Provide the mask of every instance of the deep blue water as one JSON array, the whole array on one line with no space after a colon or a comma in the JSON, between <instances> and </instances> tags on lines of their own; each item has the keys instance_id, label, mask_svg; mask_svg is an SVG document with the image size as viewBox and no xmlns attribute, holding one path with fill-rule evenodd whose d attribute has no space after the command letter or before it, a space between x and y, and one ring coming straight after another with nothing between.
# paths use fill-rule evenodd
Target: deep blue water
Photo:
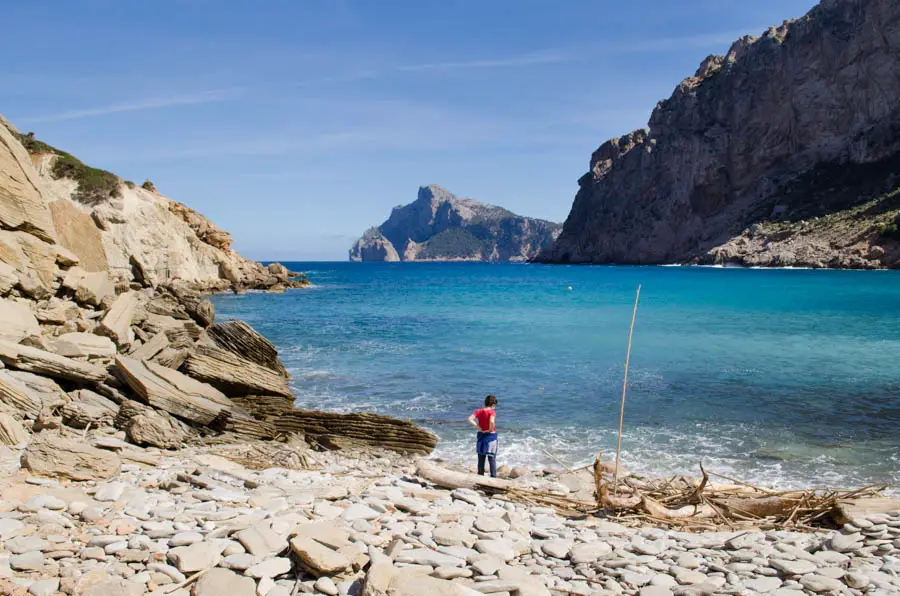
<instances>
[{"instance_id":1,"label":"deep blue water","mask_svg":"<svg viewBox=\"0 0 900 596\"><path fill-rule=\"evenodd\" d=\"M848 485L900 479L900 272L877 272L646 267L594 267L453 263L286 263L290 268L306 272L316 287L282 294L219 295L214 299L219 319L244 318L276 344L291 373L299 407L342 411L365 410L411 419L433 428L441 438L438 455L471 459L474 438L464 421L489 392L497 394L502 463L550 463L546 450L573 465L590 462L597 451L614 454L627 338L636 287L642 285L630 367L622 461L633 470L648 473L697 473L697 462L714 471L774 485Z\"/></svg>"}]
</instances>

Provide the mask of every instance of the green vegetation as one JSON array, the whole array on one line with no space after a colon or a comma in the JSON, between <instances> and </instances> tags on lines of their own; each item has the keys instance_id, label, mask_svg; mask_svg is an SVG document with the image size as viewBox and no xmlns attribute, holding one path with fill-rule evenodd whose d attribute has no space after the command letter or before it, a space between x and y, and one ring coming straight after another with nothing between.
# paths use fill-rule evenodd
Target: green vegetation
<instances>
[{"instance_id":1,"label":"green vegetation","mask_svg":"<svg viewBox=\"0 0 900 596\"><path fill-rule=\"evenodd\" d=\"M53 153L60 154L62 152L51 146L35 138L33 132L30 132L25 135L19 135L19 140L25 148L30 154L43 153Z\"/></svg>"},{"instance_id":2,"label":"green vegetation","mask_svg":"<svg viewBox=\"0 0 900 596\"><path fill-rule=\"evenodd\" d=\"M900 241L900 226L898 226L898 218L894 218L893 220L880 226L878 230L879 235L884 238L896 241Z\"/></svg>"},{"instance_id":3,"label":"green vegetation","mask_svg":"<svg viewBox=\"0 0 900 596\"><path fill-rule=\"evenodd\" d=\"M485 250L485 243L466 230L458 228L450 228L429 239L419 255L419 259L464 258L478 256Z\"/></svg>"},{"instance_id":4,"label":"green vegetation","mask_svg":"<svg viewBox=\"0 0 900 596\"><path fill-rule=\"evenodd\" d=\"M33 154L42 153L54 153L57 157L50 174L55 178L68 178L78 182L78 187L73 198L87 204L95 204L108 199L121 196L119 177L110 172L88 166L72 155L60 150L34 138L33 132L18 136L20 141L29 153Z\"/></svg>"},{"instance_id":5,"label":"green vegetation","mask_svg":"<svg viewBox=\"0 0 900 596\"><path fill-rule=\"evenodd\" d=\"M145 179L144 183L140 186L144 189L151 192L157 192L157 190L155 186L149 179Z\"/></svg>"}]
</instances>

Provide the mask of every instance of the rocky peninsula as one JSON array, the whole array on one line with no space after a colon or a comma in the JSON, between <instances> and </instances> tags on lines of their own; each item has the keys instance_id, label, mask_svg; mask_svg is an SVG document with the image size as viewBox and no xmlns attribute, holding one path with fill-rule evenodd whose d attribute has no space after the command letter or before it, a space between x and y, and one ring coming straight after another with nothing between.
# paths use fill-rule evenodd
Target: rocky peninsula
<instances>
[{"instance_id":1,"label":"rocky peninsula","mask_svg":"<svg viewBox=\"0 0 900 596\"><path fill-rule=\"evenodd\" d=\"M367 231L350 250L350 261L527 261L552 244L562 226L551 222L516 215L500 207L457 196L437 185L419 187L417 200L408 205L396 207L382 225Z\"/></svg>"},{"instance_id":2,"label":"rocky peninsula","mask_svg":"<svg viewBox=\"0 0 900 596\"><path fill-rule=\"evenodd\" d=\"M825 0L801 18L772 27L760 36L737 39L725 56L710 56L653 111L647 128L604 143L593 155L561 235L537 260L555 263L618 263L641 264L687 263L846 268L900 268L900 247L897 166L900 155L900 95L896 88L900 68L895 49L900 40L900 4L879 0Z\"/></svg>"}]
</instances>

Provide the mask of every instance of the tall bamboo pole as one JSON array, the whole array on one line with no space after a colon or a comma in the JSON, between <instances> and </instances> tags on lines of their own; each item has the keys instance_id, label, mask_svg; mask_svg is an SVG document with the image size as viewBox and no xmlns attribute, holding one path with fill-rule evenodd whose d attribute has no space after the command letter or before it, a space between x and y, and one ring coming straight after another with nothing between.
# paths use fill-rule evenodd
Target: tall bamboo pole
<instances>
[{"instance_id":1,"label":"tall bamboo pole","mask_svg":"<svg viewBox=\"0 0 900 596\"><path fill-rule=\"evenodd\" d=\"M631 347L633 333L641 288L639 283L636 294L632 319L629 334L627 351L624 371L624 375L618 434L618 438L615 465L613 495L617 492L619 472L620 454L623 430L624 412Z\"/></svg>"}]
</instances>

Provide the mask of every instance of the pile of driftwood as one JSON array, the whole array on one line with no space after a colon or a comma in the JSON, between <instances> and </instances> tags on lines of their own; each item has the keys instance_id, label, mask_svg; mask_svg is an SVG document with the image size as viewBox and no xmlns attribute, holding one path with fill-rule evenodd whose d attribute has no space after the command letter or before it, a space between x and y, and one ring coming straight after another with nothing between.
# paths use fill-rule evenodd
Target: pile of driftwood
<instances>
[{"instance_id":1,"label":"pile of driftwood","mask_svg":"<svg viewBox=\"0 0 900 596\"><path fill-rule=\"evenodd\" d=\"M598 507L623 520L648 521L687 527L722 526L737 528L749 526L764 529L786 528L811 530L818 526L832 522L841 515L841 508L848 504L878 497L888 487L875 485L852 490L820 489L777 491L758 487L748 483L717 475L728 484L712 484L709 480L710 474L700 466L702 476L699 480L678 476L667 479L649 480L627 476L615 490L604 473L598 456L595 462L594 471Z\"/></svg>"},{"instance_id":2,"label":"pile of driftwood","mask_svg":"<svg viewBox=\"0 0 900 596\"><path fill-rule=\"evenodd\" d=\"M726 484L714 484L709 481L710 474L701 467L702 477L698 479L681 476L665 479L647 479L636 476L625 476L614 489L612 466L600 460L599 454L592 466L567 472L573 475L580 473L593 477L593 490L563 492L544 486L528 485L518 481L488 478L446 469L427 461L420 462L417 472L420 477L445 488L470 488L525 503L553 507L567 515L601 514L618 522L631 525L655 524L681 528L686 530L737 529L757 528L764 529L814 530L818 527L846 521L848 508L865 509L871 503L878 509L900 509L900 501L876 498L885 490L885 486L869 486L854 490L817 489L784 491L770 490L718 475Z\"/></svg>"}]
</instances>

